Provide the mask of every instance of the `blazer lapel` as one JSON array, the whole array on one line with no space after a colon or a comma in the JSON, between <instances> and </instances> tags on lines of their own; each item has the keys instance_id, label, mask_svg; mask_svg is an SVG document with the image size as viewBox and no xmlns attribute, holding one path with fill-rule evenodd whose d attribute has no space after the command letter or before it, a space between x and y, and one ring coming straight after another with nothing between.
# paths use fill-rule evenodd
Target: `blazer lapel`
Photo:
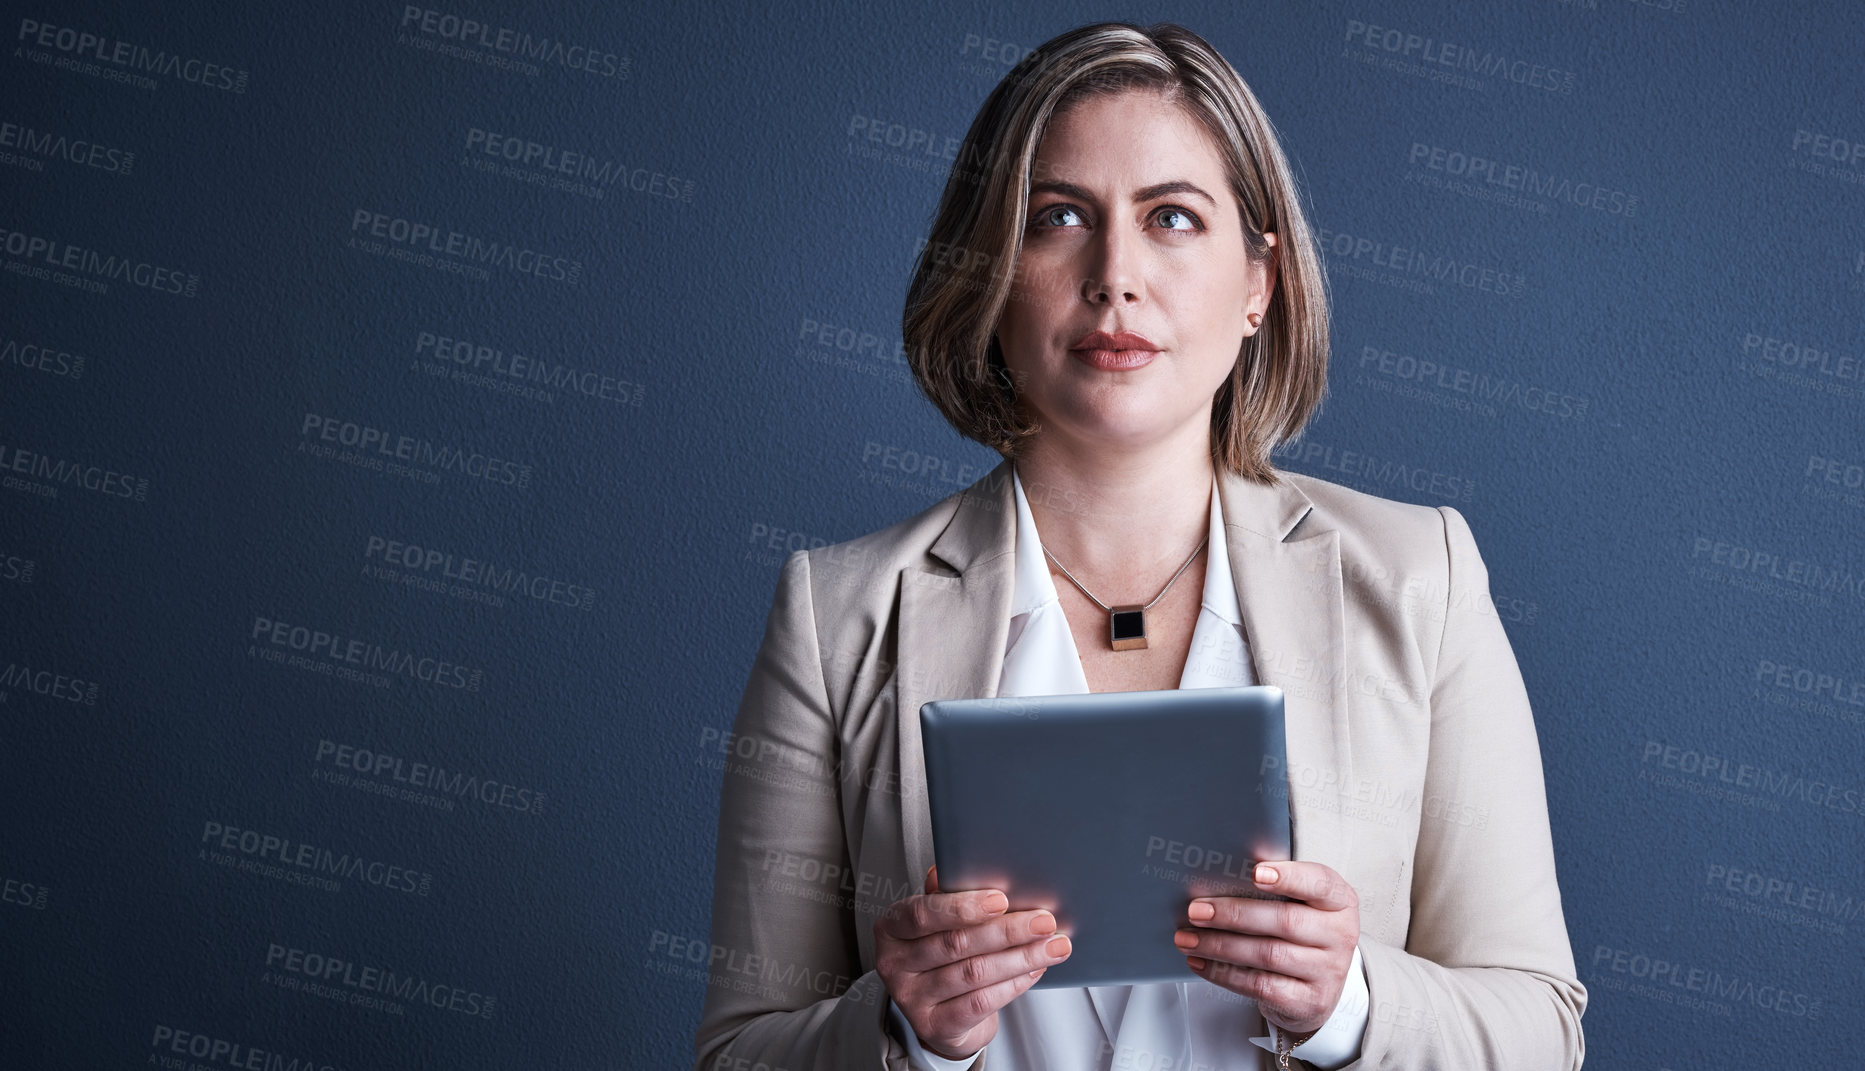
<instances>
[{"instance_id":1,"label":"blazer lapel","mask_svg":"<svg viewBox=\"0 0 1865 1071\"><path fill-rule=\"evenodd\" d=\"M1228 554L1256 678L1259 684L1277 685L1285 692L1285 730L1294 858L1339 865L1347 846L1342 823L1342 791L1353 783L1345 673L1344 607L1338 531L1321 525L1306 494L1285 479L1268 486L1228 472L1219 473Z\"/></svg>"},{"instance_id":2,"label":"blazer lapel","mask_svg":"<svg viewBox=\"0 0 1865 1071\"><path fill-rule=\"evenodd\" d=\"M1003 667L1013 591L1016 512L1011 464L1007 459L963 492L951 520L929 549L933 555L958 573L955 577L917 565L900 570L895 691L897 698L902 850L916 892L934 858L919 719L920 704L941 698L983 698L995 696Z\"/></svg>"}]
</instances>

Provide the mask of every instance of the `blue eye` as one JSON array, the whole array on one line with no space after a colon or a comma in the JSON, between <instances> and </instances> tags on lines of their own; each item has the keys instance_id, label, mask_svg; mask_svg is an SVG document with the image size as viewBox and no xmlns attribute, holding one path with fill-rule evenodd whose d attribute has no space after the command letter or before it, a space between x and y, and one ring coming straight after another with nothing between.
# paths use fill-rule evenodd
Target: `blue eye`
<instances>
[{"instance_id":1,"label":"blue eye","mask_svg":"<svg viewBox=\"0 0 1865 1071\"><path fill-rule=\"evenodd\" d=\"M1058 227L1080 225L1080 215L1073 207L1065 205L1055 205L1039 212L1036 217L1035 225L1045 227ZM1064 216L1068 219L1058 219ZM1072 219L1073 223L1066 220Z\"/></svg>"},{"instance_id":2,"label":"blue eye","mask_svg":"<svg viewBox=\"0 0 1865 1071\"><path fill-rule=\"evenodd\" d=\"M1200 222L1191 213L1176 207L1167 207L1162 209L1157 213L1155 218L1164 221L1175 219L1182 221L1183 225L1174 226L1171 222L1167 222L1167 228L1172 230L1191 231L1202 229Z\"/></svg>"}]
</instances>

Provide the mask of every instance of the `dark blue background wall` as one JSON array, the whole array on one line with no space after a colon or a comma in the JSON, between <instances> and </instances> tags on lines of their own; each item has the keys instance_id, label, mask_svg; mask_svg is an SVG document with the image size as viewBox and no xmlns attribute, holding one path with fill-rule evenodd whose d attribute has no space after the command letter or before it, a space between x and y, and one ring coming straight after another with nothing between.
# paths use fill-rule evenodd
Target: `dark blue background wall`
<instances>
[{"instance_id":1,"label":"dark blue background wall","mask_svg":"<svg viewBox=\"0 0 1865 1071\"><path fill-rule=\"evenodd\" d=\"M874 2L793 12L485 4L135 5L5 2L0 110L0 1066L144 1067L186 1032L339 1068L684 1066L704 993L704 970L668 950L706 939L721 752L786 552L875 530L964 486L998 459L945 428L899 361L899 306L955 140L1010 62L1057 31L1098 18L1176 19L1206 35L1243 72L1278 125L1324 234L1338 341L1326 409L1284 465L1402 500L1455 504L1471 521L1534 702L1593 1067L1680 1068L1856 1059L1865 927L1865 547L1865 21L1851 5L1625 2L1046 5L1044 12ZM591 158L583 190L495 154L527 145ZM578 47L531 61L500 44L499 30ZM389 970L429 998L370 1004Z\"/></svg>"}]
</instances>

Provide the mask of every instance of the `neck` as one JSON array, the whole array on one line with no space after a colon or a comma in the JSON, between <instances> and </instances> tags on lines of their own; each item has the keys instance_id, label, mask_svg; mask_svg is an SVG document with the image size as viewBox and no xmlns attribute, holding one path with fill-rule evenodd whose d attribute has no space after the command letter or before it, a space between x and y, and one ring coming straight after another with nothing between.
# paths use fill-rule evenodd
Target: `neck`
<instances>
[{"instance_id":1,"label":"neck","mask_svg":"<svg viewBox=\"0 0 1865 1071\"><path fill-rule=\"evenodd\" d=\"M1219 508L1212 495L1213 472L1207 431L1140 451L1099 449L1088 455L1062 447L1045 436L1031 443L1015 466L1044 547L1106 603L1143 602L1153 597L1207 537L1211 509Z\"/></svg>"}]
</instances>

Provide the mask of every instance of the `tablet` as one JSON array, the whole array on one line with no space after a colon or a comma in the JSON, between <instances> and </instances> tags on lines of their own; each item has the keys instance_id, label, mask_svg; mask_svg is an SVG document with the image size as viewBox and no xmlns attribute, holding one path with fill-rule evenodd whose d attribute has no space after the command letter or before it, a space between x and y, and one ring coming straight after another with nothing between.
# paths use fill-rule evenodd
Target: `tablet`
<instances>
[{"instance_id":1,"label":"tablet","mask_svg":"<svg viewBox=\"0 0 1865 1071\"><path fill-rule=\"evenodd\" d=\"M1274 685L929 701L919 708L936 863L942 892L994 887L1006 891L1012 910L1048 908L1074 946L1069 960L1049 968L1034 989L1182 981L1196 978L1172 938L1192 897L1212 895L1283 899L1255 890L1251 877L1256 860L1291 858L1282 690Z\"/></svg>"}]
</instances>

